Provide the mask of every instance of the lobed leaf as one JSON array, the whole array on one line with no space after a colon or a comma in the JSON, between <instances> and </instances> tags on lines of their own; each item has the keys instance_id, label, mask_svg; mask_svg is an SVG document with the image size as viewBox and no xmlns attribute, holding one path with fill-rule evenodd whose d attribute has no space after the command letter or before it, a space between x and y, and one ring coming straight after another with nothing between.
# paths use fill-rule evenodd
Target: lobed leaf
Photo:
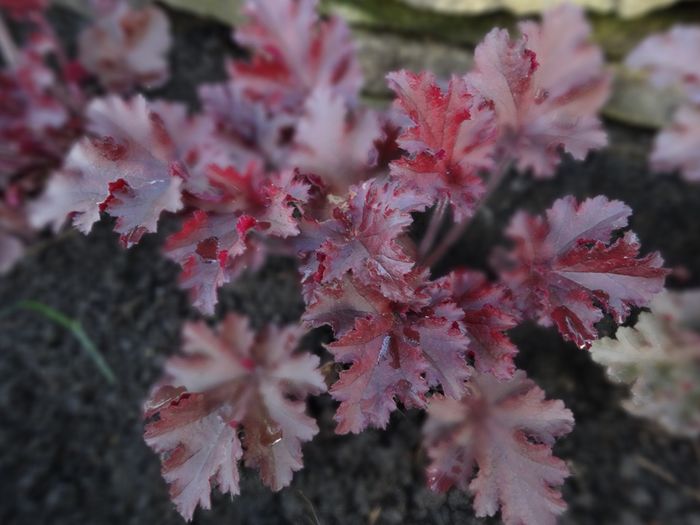
<instances>
[{"instance_id":1,"label":"lobed leaf","mask_svg":"<svg viewBox=\"0 0 700 525\"><path fill-rule=\"evenodd\" d=\"M414 281L414 301L405 304L391 302L375 289L365 286L346 276L343 280L321 286L303 318L310 326L331 325L339 339L327 346L337 362L350 365L331 389L332 396L340 402L335 418L338 423L337 433L359 432L369 426L384 428L399 401L406 407L424 407L426 395L430 387L441 387L447 395L458 398L464 393L466 380L470 377L471 369L465 359L469 342L460 323L463 314L447 297L433 298L420 287L423 280Z\"/></svg>"},{"instance_id":2,"label":"lobed leaf","mask_svg":"<svg viewBox=\"0 0 700 525\"><path fill-rule=\"evenodd\" d=\"M229 66L231 76L247 95L254 99L264 100L267 104L278 107L293 108L301 103L317 88L327 88L350 101L355 100L361 87L362 79L348 27L340 18L332 17L321 21L316 11L317 0L252 0L245 6L249 21L235 33L236 42L254 51L250 62L232 62Z\"/></svg>"},{"instance_id":3,"label":"lobed leaf","mask_svg":"<svg viewBox=\"0 0 700 525\"><path fill-rule=\"evenodd\" d=\"M305 114L298 123L295 140L295 149L288 162L304 173L309 173L319 177L333 194L345 195L351 185L362 181L368 176L375 151L375 144L380 138L382 133L378 116L372 111L350 111L344 99L327 88L321 87L310 94L305 106Z\"/></svg>"},{"instance_id":4,"label":"lobed leaf","mask_svg":"<svg viewBox=\"0 0 700 525\"><path fill-rule=\"evenodd\" d=\"M656 297L651 305L651 313L641 313L635 327L620 327L613 339L607 337L593 343L591 353L594 360L605 367L609 378L629 385L631 397L622 404L631 414L656 421L669 432L682 436L693 438L700 435L700 389L698 381L700 377L700 333L697 329L698 306L698 291L684 293L666 292Z\"/></svg>"},{"instance_id":5,"label":"lobed leaf","mask_svg":"<svg viewBox=\"0 0 700 525\"><path fill-rule=\"evenodd\" d=\"M352 187L347 200L333 210L333 218L311 227L307 227L308 233L303 252L315 251L315 258L302 268L308 282L325 284L341 279L350 272L360 284L377 288L389 299L401 300L411 293L411 287L406 278L413 270L415 263L402 242L402 237L412 222L411 212L425 209L430 201L429 197L405 188L394 182L375 179Z\"/></svg>"},{"instance_id":6,"label":"lobed leaf","mask_svg":"<svg viewBox=\"0 0 700 525\"><path fill-rule=\"evenodd\" d=\"M169 72L167 56L172 44L172 40L168 18L162 10L154 6L150 6L139 9L130 8L128 2L111 2L109 9L97 12L95 21L80 34L78 44L80 61L87 71L95 75L103 86L111 91L130 92L137 86L152 88L160 87L168 80Z\"/></svg>"},{"instance_id":7,"label":"lobed leaf","mask_svg":"<svg viewBox=\"0 0 700 525\"><path fill-rule=\"evenodd\" d=\"M590 29L580 8L565 4L545 11L541 24L526 22L520 25L522 37L514 42L505 30L493 29L475 50L475 69L465 77L469 89L493 103L501 132L501 148L506 156L513 159L520 170L531 170L536 177L551 177L560 160L560 148L569 153L577 160L582 160L589 151L603 147L607 144L607 138L597 115L608 97L610 89L610 76L604 71L602 51L590 42Z\"/></svg>"},{"instance_id":8,"label":"lobed leaf","mask_svg":"<svg viewBox=\"0 0 700 525\"><path fill-rule=\"evenodd\" d=\"M469 355L473 356L476 369L481 373L491 373L499 379L510 379L515 372L515 365L513 361L517 353L517 348L506 335L507 331L518 326L518 317L508 291L502 284L490 283L482 273L465 270L458 270L448 275L444 280L451 297L464 313L462 324L469 339Z\"/></svg>"},{"instance_id":9,"label":"lobed leaf","mask_svg":"<svg viewBox=\"0 0 700 525\"><path fill-rule=\"evenodd\" d=\"M56 83L66 83L64 76L49 66L61 47L52 36L34 32L21 50L17 50L12 60L0 73L0 186L4 191L12 178L29 195L37 192L36 180L44 182L47 172L57 167L79 131L82 124L73 118L73 107L55 92ZM33 13L31 1L27 7Z\"/></svg>"},{"instance_id":10,"label":"lobed leaf","mask_svg":"<svg viewBox=\"0 0 700 525\"><path fill-rule=\"evenodd\" d=\"M534 217L522 212L515 216L506 233L516 243L505 264L501 263L501 278L513 292L516 305L524 317L536 320L545 327L555 324L565 339L571 340L581 347L587 347L598 336L594 324L602 319L603 311L611 313L619 324L629 315L630 306L646 306L655 294L662 290L667 272L662 266L664 262L658 252L639 257L640 246L636 235L629 231L613 241L612 234L626 226L631 210L621 202L598 197L578 203L573 197L566 197L555 202L545 217Z\"/></svg>"},{"instance_id":11,"label":"lobed leaf","mask_svg":"<svg viewBox=\"0 0 700 525\"><path fill-rule=\"evenodd\" d=\"M170 359L166 365L167 374L146 404L146 442L162 456L164 478L170 484L171 496L184 518L190 520L196 507L210 508L210 491L216 484L221 492L240 493L238 463L242 459L247 466L258 469L263 482L274 490L279 490L290 483L293 472L302 468L302 442L308 441L319 431L315 421L305 414L305 397L325 391L326 387L318 367L319 358L309 354L293 354L303 333L296 325L283 328L269 327L257 334L251 332L247 319L230 313L215 331L202 322L185 325L183 354Z\"/></svg>"},{"instance_id":12,"label":"lobed leaf","mask_svg":"<svg viewBox=\"0 0 700 525\"><path fill-rule=\"evenodd\" d=\"M428 418L424 430L424 439L430 461L427 473L429 486L434 490L444 492L453 486L475 493L474 506L478 517L492 516L500 509L504 523L508 525L555 525L557 515L567 508L558 489L570 472L563 461L553 456L551 449L556 439L570 432L574 422L572 413L559 401L544 400L544 392L519 370L510 380L500 381L489 375L476 374L470 381L471 392L460 400L434 398L428 409Z\"/></svg>"},{"instance_id":13,"label":"lobed leaf","mask_svg":"<svg viewBox=\"0 0 700 525\"><path fill-rule=\"evenodd\" d=\"M211 315L217 302L218 288L236 278L246 270L259 268L264 261L266 250L263 239L288 237L297 235L299 231L294 214L294 206L305 202L309 196L309 186L291 171L274 174L265 174L256 164L252 164L244 171L239 171L232 167L222 168L212 165L209 170L209 196L205 202L210 211L195 210L184 223L180 231L166 239L165 252L168 257L181 265L180 286L189 291L193 304L204 313Z\"/></svg>"},{"instance_id":14,"label":"lobed leaf","mask_svg":"<svg viewBox=\"0 0 700 525\"><path fill-rule=\"evenodd\" d=\"M174 144L159 114L151 110L142 96L126 100L112 96L94 100L87 108L90 136L83 138L72 147L61 170L49 181L41 207L45 206L35 221L49 223L60 226L70 214L73 224L87 234L100 216L100 212L105 212L117 218L115 229L124 245L130 246L138 242L144 233L155 231L160 214L164 211L176 212L182 207L181 190L184 167L176 156Z\"/></svg>"},{"instance_id":15,"label":"lobed leaf","mask_svg":"<svg viewBox=\"0 0 700 525\"><path fill-rule=\"evenodd\" d=\"M688 182L700 182L700 107L688 104L680 107L675 114L671 125L661 130L655 139L654 146L650 159L651 164L654 169L660 171L679 171Z\"/></svg>"},{"instance_id":16,"label":"lobed leaf","mask_svg":"<svg viewBox=\"0 0 700 525\"><path fill-rule=\"evenodd\" d=\"M445 198L452 206L455 220L460 221L471 216L485 190L478 174L479 170L494 168L493 157L497 130L492 110L475 99L462 79L453 77L446 92L441 89L433 75L429 73L416 74L402 71L388 74L389 85L397 94L396 107L410 119L413 126L405 129L398 138L399 145L411 155L396 161L391 165L392 173L409 187L431 196L433 202Z\"/></svg>"}]
</instances>

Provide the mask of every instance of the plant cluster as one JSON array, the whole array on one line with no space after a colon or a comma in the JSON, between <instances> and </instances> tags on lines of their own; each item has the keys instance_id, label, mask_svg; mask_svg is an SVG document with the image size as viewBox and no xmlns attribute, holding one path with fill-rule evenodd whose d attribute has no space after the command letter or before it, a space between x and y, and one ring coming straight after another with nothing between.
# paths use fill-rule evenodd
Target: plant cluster
<instances>
[{"instance_id":1,"label":"plant cluster","mask_svg":"<svg viewBox=\"0 0 700 525\"><path fill-rule=\"evenodd\" d=\"M57 230L68 220L86 234L103 214L113 217L122 244L128 248L157 228L163 211L182 215L182 227L165 240L164 254L181 266L180 284L201 314L214 315L219 287L262 265L269 254L297 257L306 310L299 325L252 332L244 318L229 313L215 330L201 321L185 325L182 355L171 358L145 406L146 441L162 458L164 475L180 514L189 520L197 506L210 507L210 490L239 494L238 461L258 469L264 484L277 491L302 467L301 445L319 430L305 411L305 398L327 390L316 355L294 352L305 330L328 325L335 339L326 346L341 372L328 390L337 402L337 433L357 433L369 427L385 428L398 405L428 410L424 434L430 487L441 492L455 486L473 493L477 516L500 514L506 524L548 524L566 508L558 490L569 472L565 463L551 454L554 442L573 428L573 415L560 401L550 400L513 362L518 350L506 333L528 319L551 327L610 367L612 376L633 383L635 413L659 417L672 431L698 425L697 412L684 406L698 401L692 373L682 362L698 359L698 338L672 326L677 314L653 322L643 313L636 328L620 328L617 342L598 339L596 324L607 314L619 325L663 290L667 272L658 253L642 254L639 240L629 228L630 207L600 195L580 201L570 195L556 200L544 214L516 213L506 231L511 246L495 250L492 277L463 267L436 279L429 270L461 234L511 169L540 178L553 176L564 152L579 160L608 143L598 114L610 91L610 77L581 10L567 4L547 11L540 22L522 22L518 37L496 28L476 47L474 69L443 82L428 72L396 71L386 77L396 99L392 110L371 110L361 103L362 78L350 32L342 19L318 17L316 0L249 0L247 23L234 32L235 42L249 50L249 58L228 61L228 81L199 87L200 111L192 113L181 103L148 100L133 89L157 85L167 79L168 22L157 8L134 11L119 1L95 2L96 20L80 37L80 61L68 60L43 17L44 3L0 0L0 5L38 30L0 78L1 99L17 101L0 107L0 181L2 189L0 244L4 260L21 247L21 228L51 226ZM660 82L679 74L692 98L698 86L687 71L665 71L666 59L648 58L660 46L644 43L629 61L651 69ZM661 378L657 365L665 348L679 366L671 382ZM423 237L415 242L414 217L430 215ZM692 179L692 160L658 165L680 167ZM94 96L89 79L97 78L107 94ZM654 157L659 163L666 150L662 133ZM47 53L60 57L58 70L47 65ZM672 33L670 47L692 36ZM18 226L3 217L20 215Z\"/></svg>"},{"instance_id":2,"label":"plant cluster","mask_svg":"<svg viewBox=\"0 0 700 525\"><path fill-rule=\"evenodd\" d=\"M42 198L48 178L57 170L71 169L64 161L75 141L89 129L99 124L85 110L95 93L95 81L109 90L129 90L139 86L157 86L168 78L166 55L170 45L169 24L164 14L156 8L131 9L126 2L114 0L96 0L92 2L93 20L80 36L77 59L70 57L45 16L47 0L0 0L0 8L7 12L26 33L24 46L17 47L5 22L0 17L0 42L5 64L0 76L0 272L8 270L22 255L26 247L35 237L35 231L53 222L57 229L66 218L57 219L76 188L49 187L47 197Z\"/></svg>"}]
</instances>

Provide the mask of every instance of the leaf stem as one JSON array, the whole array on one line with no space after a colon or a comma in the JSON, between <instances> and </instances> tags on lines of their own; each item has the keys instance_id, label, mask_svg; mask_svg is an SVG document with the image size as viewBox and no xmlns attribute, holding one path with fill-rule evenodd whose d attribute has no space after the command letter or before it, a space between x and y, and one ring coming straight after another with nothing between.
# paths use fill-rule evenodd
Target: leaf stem
<instances>
[{"instance_id":1,"label":"leaf stem","mask_svg":"<svg viewBox=\"0 0 700 525\"><path fill-rule=\"evenodd\" d=\"M447 208L447 199L443 198L438 203L433 211L427 228L419 247L419 258L423 259L435 242L435 238L440 229L441 225L443 224L445 215Z\"/></svg>"},{"instance_id":2,"label":"leaf stem","mask_svg":"<svg viewBox=\"0 0 700 525\"><path fill-rule=\"evenodd\" d=\"M474 212L472 216L460 222L454 224L437 246L425 260L423 264L427 267L431 267L440 260L453 245L463 234L471 223L473 219L483 206L498 188L510 170L511 162L503 160L490 176L487 183L485 192L475 207Z\"/></svg>"}]
</instances>

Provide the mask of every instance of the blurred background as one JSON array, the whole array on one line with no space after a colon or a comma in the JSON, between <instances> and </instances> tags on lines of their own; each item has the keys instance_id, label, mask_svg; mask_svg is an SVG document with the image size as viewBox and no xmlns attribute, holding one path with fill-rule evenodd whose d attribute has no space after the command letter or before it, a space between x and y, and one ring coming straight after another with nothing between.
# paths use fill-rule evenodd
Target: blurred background
<instances>
[{"instance_id":1,"label":"blurred background","mask_svg":"<svg viewBox=\"0 0 700 525\"><path fill-rule=\"evenodd\" d=\"M107 381L70 331L34 311L20 311L0 317L0 523L28 525L175 524L183 523L170 502L157 458L142 441L141 404L167 356L177 350L181 323L194 315L185 295L176 285L177 267L160 256L160 246L172 223L128 252L120 248L109 224L101 223L88 238L71 229L35 245L12 271L0 277L0 308L28 299L51 307L83 329L114 373L114 382ZM545 181L511 177L444 261L443 269L461 264L486 269L491 248L501 242L503 228L517 208L542 212L557 197L570 193L580 197L602 194L627 202L636 211L632 223L646 251L660 250L670 268L678 269L671 286L700 286L700 188L672 175L651 174L647 162L655 131L668 124L682 96L673 89L651 89L640 76L619 64L644 37L679 24L700 24L700 3L665 0L580 0L589 10L594 40L601 45L615 73L614 92L603 113L611 145L581 163L563 162L555 178ZM611 384L590 357L549 330L525 325L512 335L521 352L518 363L554 398L560 398L574 411L578 425L556 448L557 454L570 462L573 474L563 490L570 507L561 524L700 525L700 443L672 437L649 422L634 418L619 408L626 389ZM214 497L212 511L197 511L195 524L399 524L498 523L474 518L468 496L455 490L444 496L430 493L424 483L425 458L420 447L421 413L397 413L386 431L370 430L356 437L333 434L333 402L326 396L310 402L322 431L305 449L305 469L297 474L291 487L273 495L258 482L256 474L245 470L239 498ZM386 107L391 99L383 77L395 69L430 70L443 77L466 72L471 66L474 47L493 26L514 29L519 20L557 2L518 0L323 0L322 10L343 16L353 27L366 80L365 102ZM245 55L230 39L230 31L241 19L241 4L235 0L167 0L160 2L172 23L171 81L147 96L195 103L197 84L225 79L224 58ZM287 259L274 259L259 273L222 290L218 316L229 309L245 312L256 322L295 322L303 311L294 264ZM71 47L87 21L82 0L55 0L49 17L61 38ZM326 332L309 337L309 347L320 353Z\"/></svg>"}]
</instances>

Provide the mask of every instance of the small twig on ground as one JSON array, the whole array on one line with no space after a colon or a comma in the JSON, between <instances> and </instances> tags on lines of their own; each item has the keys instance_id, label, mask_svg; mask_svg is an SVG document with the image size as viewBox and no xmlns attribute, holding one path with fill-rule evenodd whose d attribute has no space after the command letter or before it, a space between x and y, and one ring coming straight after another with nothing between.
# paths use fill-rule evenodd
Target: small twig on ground
<instances>
[{"instance_id":1,"label":"small twig on ground","mask_svg":"<svg viewBox=\"0 0 700 525\"><path fill-rule=\"evenodd\" d=\"M0 13L0 51L6 64L11 67L16 64L18 55L18 50L3 16Z\"/></svg>"},{"instance_id":2,"label":"small twig on ground","mask_svg":"<svg viewBox=\"0 0 700 525\"><path fill-rule=\"evenodd\" d=\"M318 516L312 503L300 489L297 492L307 506L311 516L307 517L312 525L321 525L321 522Z\"/></svg>"},{"instance_id":3,"label":"small twig on ground","mask_svg":"<svg viewBox=\"0 0 700 525\"><path fill-rule=\"evenodd\" d=\"M100 372L110 384L116 384L116 376L111 368L87 334L81 324L81 323L66 316L62 313L40 302L31 300L24 300L10 307L0 311L0 318L4 317L17 310L25 310L35 312L52 321L69 331L76 338L83 349L94 363Z\"/></svg>"},{"instance_id":4,"label":"small twig on ground","mask_svg":"<svg viewBox=\"0 0 700 525\"><path fill-rule=\"evenodd\" d=\"M670 472L646 458L639 455L635 457L636 462L644 469L685 493L694 499L700 502L700 490L680 483Z\"/></svg>"},{"instance_id":5,"label":"small twig on ground","mask_svg":"<svg viewBox=\"0 0 700 525\"><path fill-rule=\"evenodd\" d=\"M381 511L382 511L381 507L374 507L370 512L369 514L368 525L375 525L381 515Z\"/></svg>"}]
</instances>

